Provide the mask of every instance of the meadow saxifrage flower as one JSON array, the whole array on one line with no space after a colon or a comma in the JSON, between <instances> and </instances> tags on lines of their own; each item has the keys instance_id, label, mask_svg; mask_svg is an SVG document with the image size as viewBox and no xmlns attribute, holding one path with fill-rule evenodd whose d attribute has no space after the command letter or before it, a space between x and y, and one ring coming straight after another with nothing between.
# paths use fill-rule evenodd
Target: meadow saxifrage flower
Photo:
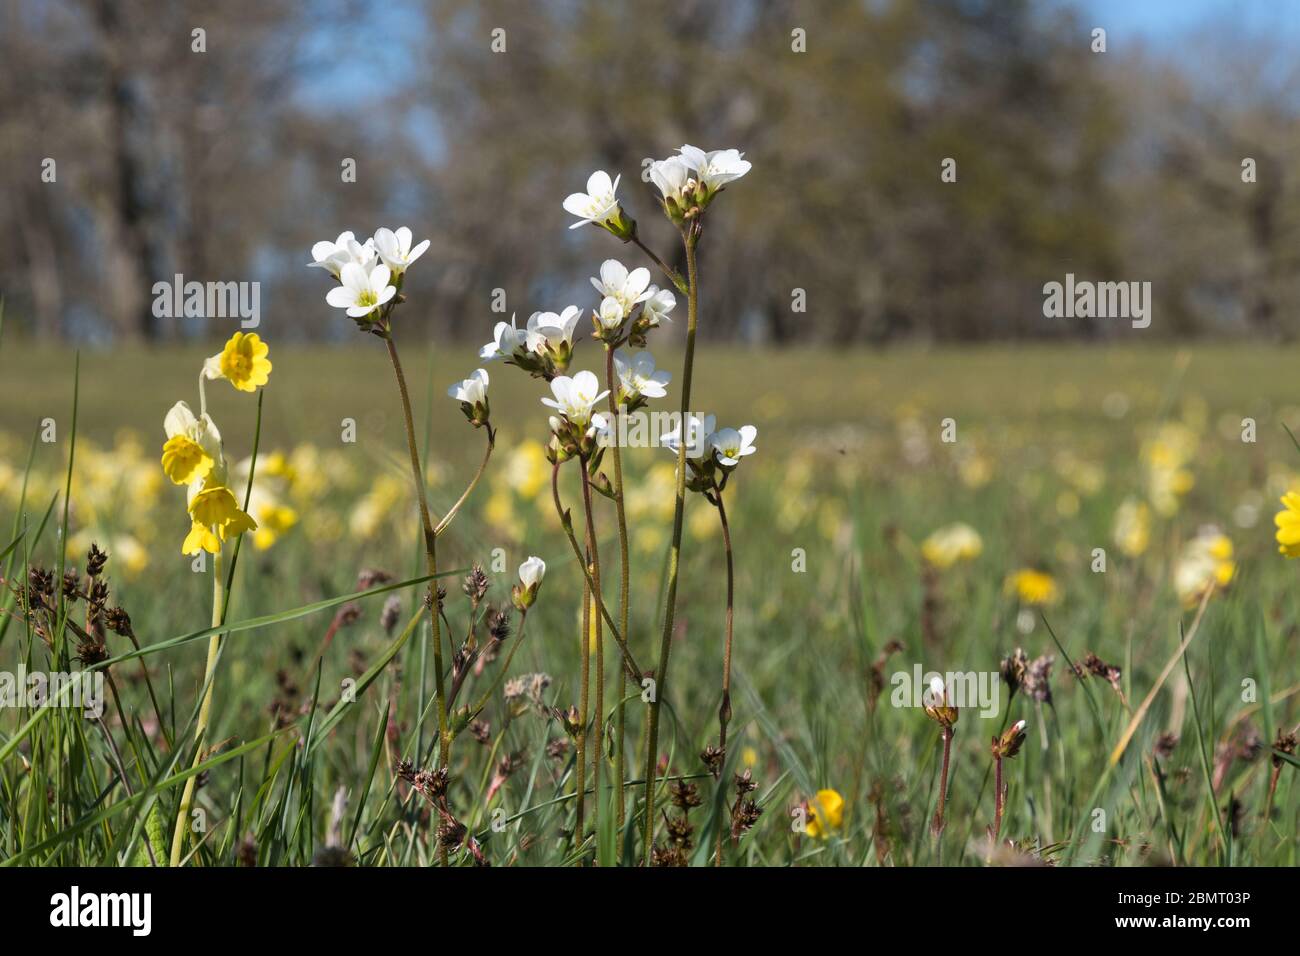
<instances>
[{"instance_id":1,"label":"meadow saxifrage flower","mask_svg":"<svg viewBox=\"0 0 1300 956\"><path fill-rule=\"evenodd\" d=\"M738 429L726 428L715 431L708 439L709 445L719 465L728 470L733 469L739 464L741 459L757 451L753 443L757 434L756 426L746 425Z\"/></svg>"},{"instance_id":2,"label":"meadow saxifrage flower","mask_svg":"<svg viewBox=\"0 0 1300 956\"><path fill-rule=\"evenodd\" d=\"M616 197L616 192L621 176L616 176L612 181L605 171L597 170L591 174L587 182L585 193L571 193L563 202L563 208L580 220L570 225L570 230L589 224L599 225L623 239L630 235L633 224L624 217Z\"/></svg>"},{"instance_id":3,"label":"meadow saxifrage flower","mask_svg":"<svg viewBox=\"0 0 1300 956\"><path fill-rule=\"evenodd\" d=\"M744 176L752 167L750 163L742 158L744 154L735 149L705 151L688 144L679 148L683 160L690 169L695 172L698 180L711 192L715 192L727 184Z\"/></svg>"},{"instance_id":4,"label":"meadow saxifrage flower","mask_svg":"<svg viewBox=\"0 0 1300 956\"><path fill-rule=\"evenodd\" d=\"M601 264L599 277L594 277L590 279L593 286L605 300L611 299L620 307L622 320L628 317L636 306L650 297L650 271L644 267L638 267L630 271L620 261L613 259L607 259Z\"/></svg>"},{"instance_id":5,"label":"meadow saxifrage flower","mask_svg":"<svg viewBox=\"0 0 1300 956\"><path fill-rule=\"evenodd\" d=\"M222 351L206 360L203 371L204 376L209 379L225 378L239 391L254 392L258 388L267 384L273 364L268 360L269 346L255 333L236 332L225 344Z\"/></svg>"},{"instance_id":6,"label":"meadow saxifrage flower","mask_svg":"<svg viewBox=\"0 0 1300 956\"><path fill-rule=\"evenodd\" d=\"M395 231L385 228L378 229L373 237L374 247L379 257L395 276L400 275L428 249L431 240L425 239L412 248L412 232L408 227L402 226Z\"/></svg>"},{"instance_id":7,"label":"meadow saxifrage flower","mask_svg":"<svg viewBox=\"0 0 1300 956\"><path fill-rule=\"evenodd\" d=\"M574 334L583 310L572 304L558 314L551 312L535 312L529 318L525 332L528 350L542 358L547 364L547 371L553 373L565 371L572 356Z\"/></svg>"},{"instance_id":8,"label":"meadow saxifrage flower","mask_svg":"<svg viewBox=\"0 0 1300 956\"><path fill-rule=\"evenodd\" d=\"M531 556L519 566L519 583L512 589L512 599L516 608L522 611L527 609L535 602L536 596L546 572L546 564L542 559L536 556Z\"/></svg>"},{"instance_id":9,"label":"meadow saxifrage flower","mask_svg":"<svg viewBox=\"0 0 1300 956\"><path fill-rule=\"evenodd\" d=\"M348 262L354 262L368 269L377 257L372 238L363 243L358 243L351 231L344 231L333 243L327 240L315 243L311 251L314 261L306 265L310 267L322 268L338 279L342 269Z\"/></svg>"},{"instance_id":10,"label":"meadow saxifrage flower","mask_svg":"<svg viewBox=\"0 0 1300 956\"><path fill-rule=\"evenodd\" d=\"M343 266L339 276L341 284L329 290L325 299L332 307L345 309L348 316L357 319L364 318L390 301L397 292L396 288L389 284L391 271L386 264L375 264L368 270L356 262L349 262Z\"/></svg>"},{"instance_id":11,"label":"meadow saxifrage flower","mask_svg":"<svg viewBox=\"0 0 1300 956\"><path fill-rule=\"evenodd\" d=\"M554 398L542 398L540 402L559 412L568 423L578 429L586 429L592 422L594 405L608 394L608 390L602 392L599 379L591 371L581 371L572 377L566 376L558 376L550 382Z\"/></svg>"},{"instance_id":12,"label":"meadow saxifrage flower","mask_svg":"<svg viewBox=\"0 0 1300 956\"><path fill-rule=\"evenodd\" d=\"M633 409L644 403L644 399L665 397L667 393L666 386L671 380L671 373L666 370L656 370L654 357L649 351L639 351L631 355L619 349L613 357L616 374L620 383L616 398L617 404Z\"/></svg>"},{"instance_id":13,"label":"meadow saxifrage flower","mask_svg":"<svg viewBox=\"0 0 1300 956\"><path fill-rule=\"evenodd\" d=\"M716 415L696 416L688 413L685 424L685 432L687 445L686 454L687 459L702 459L709 450L708 437L714 432L716 425ZM660 436L660 445L676 454L681 444L683 431L682 425L680 421L672 430Z\"/></svg>"},{"instance_id":14,"label":"meadow saxifrage flower","mask_svg":"<svg viewBox=\"0 0 1300 956\"><path fill-rule=\"evenodd\" d=\"M481 368L476 370L470 377L448 388L448 395L460 402L463 411L469 421L477 427L488 423L490 410L487 394L489 379L487 371Z\"/></svg>"}]
</instances>

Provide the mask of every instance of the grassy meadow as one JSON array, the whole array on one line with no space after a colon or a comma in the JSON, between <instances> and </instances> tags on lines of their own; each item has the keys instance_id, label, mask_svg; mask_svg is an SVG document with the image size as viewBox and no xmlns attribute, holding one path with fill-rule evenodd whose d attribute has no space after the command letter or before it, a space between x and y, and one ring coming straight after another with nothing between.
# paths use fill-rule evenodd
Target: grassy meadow
<instances>
[{"instance_id":1,"label":"grassy meadow","mask_svg":"<svg viewBox=\"0 0 1300 956\"><path fill-rule=\"evenodd\" d=\"M724 614L723 541L716 509L690 496L663 731L657 831L665 862L713 863L718 831L731 829L735 774L749 772L760 817L723 851L726 865L1296 865L1300 791L1286 738L1300 721L1300 564L1278 554L1273 518L1283 492L1300 486L1300 401L1293 350L1238 346L1151 348L1060 346L781 353L701 343L692 404L730 426L757 425L757 447L726 489L736 572L731 731L720 783L699 757L717 738ZM32 568L84 568L91 541L108 553L109 603L128 612L140 655L126 637L107 632L107 700L101 721L64 707L0 707L0 860L19 865L164 865L183 787L197 781L186 859L197 865L435 865L446 824L399 766L432 769L437 755L434 664L420 583L352 600L351 593L420 577L423 558L397 395L380 341L360 336L344 348L307 347L267 335L275 370L263 394L255 485L276 507L237 552L202 772L189 771L212 603L212 566L198 574L180 548L188 528L183 493L159 469L164 414L180 398L197 405L196 371L212 348L83 351L74 419L74 354L8 339L0 353L0 671L58 670L78 652L25 621L19 599ZM575 754L561 714L580 699L582 577L551 501L544 384L491 364L496 447L482 480L439 546L449 657L471 631L465 572L481 563L491 582L475 625L481 643L491 608L508 608L519 563L538 554L548 569L522 638L513 631L493 660L470 670L460 704L487 696L475 724L454 741L445 801L465 835L446 856L452 865L630 864L640 859L641 786L629 782L621 831L610 762L575 841ZM423 353L399 332L436 515L462 493L484 454L484 433L469 426L445 388L479 364L468 343ZM624 452L633 589L628 640L643 669L656 659L673 507L673 456L660 448ZM943 753L939 724L918 706L895 706L896 676L932 671L1007 675L993 717L963 706L954 726L944 831L932 836ZM258 402L212 381L208 399L232 464L252 454ZM997 842L991 738L1027 720L1020 752L1003 760L1007 796ZM615 515L610 501L596 497L595 518L609 606L617 603ZM642 781L644 704L636 686L626 688L627 781ZM603 646L606 752L612 752L619 682L614 641ZM572 467L560 486L566 507L582 512ZM492 683L517 640L506 683ZM664 352L660 367L679 371L680 356Z\"/></svg>"}]
</instances>

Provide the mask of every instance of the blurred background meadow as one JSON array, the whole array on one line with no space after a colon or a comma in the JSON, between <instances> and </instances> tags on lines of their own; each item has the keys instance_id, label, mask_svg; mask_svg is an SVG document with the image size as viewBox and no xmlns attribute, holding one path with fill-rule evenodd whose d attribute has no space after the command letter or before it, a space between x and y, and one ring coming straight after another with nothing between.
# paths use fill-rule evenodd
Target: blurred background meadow
<instances>
[{"instance_id":1,"label":"blurred background meadow","mask_svg":"<svg viewBox=\"0 0 1300 956\"><path fill-rule=\"evenodd\" d=\"M65 561L79 568L92 541L110 553L106 577L145 647L206 627L211 587L179 551L189 518L158 464L166 409L195 398L196 369L236 327L233 319L154 316L151 285L172 279L257 281L273 372L262 401L255 532L242 547L228 619L253 620L422 573L398 400L381 347L326 305L320 275L303 268L314 240L404 223L433 245L411 274L398 324L435 513L446 511L475 471L484 446L445 390L477 365L503 289L508 314L592 304L587 279L609 255L637 265L637 251L591 229L570 232L560 201L598 167L623 174L620 196L648 243L681 266L640 165L686 142L743 149L755 169L716 202L701 245L702 303L694 405L729 425L756 424L759 450L737 473L728 497L737 567L732 739L721 787L706 775L698 753L715 739L723 613L717 513L691 496L661 766L699 787L687 860L705 864L731 806L730 774L750 770L762 816L726 857L744 864L1296 864L1300 804L1293 755L1300 682L1295 568L1273 540L1279 496L1300 486L1300 398L1295 389L1300 191L1293 162L1300 110L1300 4L1049 2L484 2L136 4L13 0L0 16L0 83L14 105L1 116L0 547L1 668L42 666L44 647L15 614L15 586L30 565L55 566L67 510ZM432 762L428 632L402 645L351 708L334 711L344 679L364 680L420 605L421 586L230 634L217 678L212 740L224 742L197 793L208 824L193 859L210 864L435 863L437 821L396 772L399 761ZM582 582L551 503L541 383L490 365L497 447L486 475L442 546L444 567L489 569L488 605L507 606L517 564L537 553L549 570L510 676L547 675L487 706L482 736L457 742L450 801L493 865L571 863L573 752L550 708L576 703ZM187 641L111 667L118 684L104 722L123 753L64 714L29 728L30 708L0 710L0 857L24 864L147 862L156 812L116 787L117 762L143 782L169 832L179 792L168 765L200 691L201 644ZM672 456L647 448L626 454L634 591L629 635L643 662L655 658L672 509ZM930 839L941 755L938 728L919 708L891 706L892 675L923 670L1010 672L995 718L964 710L956 726L945 838ZM1153 284L1153 323L1043 317L1042 286L1067 274ZM1021 754L1007 761L1006 845L993 846L989 738L1022 717L1030 726ZM232 463L252 453L256 403L208 385ZM592 838L599 862L637 859L635 828ZM652 343L659 366L681 374L681 321ZM443 582L458 641L468 607L455 576ZM613 555L614 510L597 500L602 552ZM1136 732L1113 772L1100 772L1137 714ZM644 708L629 707L627 741L637 754ZM599 346L583 344L573 367L593 367ZM940 182L942 158L957 158L958 182ZM206 28L206 53L191 52L193 27ZM1094 27L1107 29L1107 52L1092 52Z\"/></svg>"}]
</instances>

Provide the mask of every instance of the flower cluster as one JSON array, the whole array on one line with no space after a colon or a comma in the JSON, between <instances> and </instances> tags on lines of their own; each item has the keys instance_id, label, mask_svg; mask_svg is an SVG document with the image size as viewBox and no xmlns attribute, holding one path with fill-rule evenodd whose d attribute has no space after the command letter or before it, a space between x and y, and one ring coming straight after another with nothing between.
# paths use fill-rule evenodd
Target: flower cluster
<instances>
[{"instance_id":1,"label":"flower cluster","mask_svg":"<svg viewBox=\"0 0 1300 956\"><path fill-rule=\"evenodd\" d=\"M191 528L182 545L183 554L196 555L202 551L218 554L225 540L258 528L257 522L241 508L230 481L230 475L220 432L207 411L204 384L205 380L224 379L239 391L252 392L267 383L272 366L268 358L269 347L254 333L237 332L226 343L223 350L205 361L200 376L200 413L196 416L185 401L177 401L164 418L165 441L161 458L162 470L173 483L187 487L187 511L191 521Z\"/></svg>"},{"instance_id":2,"label":"flower cluster","mask_svg":"<svg viewBox=\"0 0 1300 956\"><path fill-rule=\"evenodd\" d=\"M308 266L325 269L340 283L326 295L327 304L346 311L362 330L382 331L391 304L398 295L406 270L430 247L427 239L412 247L412 232L407 226L394 230L380 228L366 242L358 242L351 231L342 232L333 243L327 240L315 243L311 249L313 260Z\"/></svg>"},{"instance_id":3,"label":"flower cluster","mask_svg":"<svg viewBox=\"0 0 1300 956\"><path fill-rule=\"evenodd\" d=\"M731 474L739 466L741 459L755 453L756 426L746 425L738 429L730 428L716 429L716 416L710 415L700 417L687 415L684 429L682 423L660 438L660 444L676 454L681 446L685 432L688 489L711 496L724 489Z\"/></svg>"}]
</instances>

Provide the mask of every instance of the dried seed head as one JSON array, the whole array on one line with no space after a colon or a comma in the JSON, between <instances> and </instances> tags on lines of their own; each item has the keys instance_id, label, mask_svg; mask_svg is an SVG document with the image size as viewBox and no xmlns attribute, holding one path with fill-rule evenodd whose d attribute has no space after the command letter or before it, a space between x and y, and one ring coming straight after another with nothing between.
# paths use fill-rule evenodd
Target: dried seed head
<instances>
[{"instance_id":1,"label":"dried seed head","mask_svg":"<svg viewBox=\"0 0 1300 956\"><path fill-rule=\"evenodd\" d=\"M692 808L702 805L702 799L699 794L697 784L679 779L671 783L670 792L671 803L685 814Z\"/></svg>"},{"instance_id":2,"label":"dried seed head","mask_svg":"<svg viewBox=\"0 0 1300 956\"><path fill-rule=\"evenodd\" d=\"M86 558L86 572L88 576L94 578L101 574L108 559L108 554L100 549L97 544L92 542Z\"/></svg>"},{"instance_id":3,"label":"dried seed head","mask_svg":"<svg viewBox=\"0 0 1300 956\"><path fill-rule=\"evenodd\" d=\"M469 732L479 743L485 745L489 743L491 738L490 726L488 722L480 720L475 720L469 726Z\"/></svg>"},{"instance_id":4,"label":"dried seed head","mask_svg":"<svg viewBox=\"0 0 1300 956\"><path fill-rule=\"evenodd\" d=\"M511 629L511 623L508 613L502 610L497 610L489 617L489 633L496 641L504 641L509 638Z\"/></svg>"},{"instance_id":5,"label":"dried seed head","mask_svg":"<svg viewBox=\"0 0 1300 956\"><path fill-rule=\"evenodd\" d=\"M700 754L701 759L708 771L715 779L719 779L725 760L725 751L716 746L708 745Z\"/></svg>"},{"instance_id":6,"label":"dried seed head","mask_svg":"<svg viewBox=\"0 0 1300 956\"><path fill-rule=\"evenodd\" d=\"M1178 744L1180 739L1178 734L1171 732L1164 732L1158 736L1153 747L1153 753L1159 760L1164 761L1169 760Z\"/></svg>"},{"instance_id":7,"label":"dried seed head","mask_svg":"<svg viewBox=\"0 0 1300 956\"><path fill-rule=\"evenodd\" d=\"M1027 695L1037 702L1047 704L1052 702L1050 683L1051 670L1054 662L1054 655L1046 654L1033 660L1028 666L1022 678L1022 688Z\"/></svg>"},{"instance_id":8,"label":"dried seed head","mask_svg":"<svg viewBox=\"0 0 1300 956\"><path fill-rule=\"evenodd\" d=\"M93 610L97 613L101 613L108 599L110 591L108 583L101 578L93 578L88 593L88 600L91 605Z\"/></svg>"},{"instance_id":9,"label":"dried seed head","mask_svg":"<svg viewBox=\"0 0 1300 956\"><path fill-rule=\"evenodd\" d=\"M134 635L130 618L125 609L121 607L112 607L107 610L105 616L105 623L109 630L121 636L128 637L133 637Z\"/></svg>"},{"instance_id":10,"label":"dried seed head","mask_svg":"<svg viewBox=\"0 0 1300 956\"><path fill-rule=\"evenodd\" d=\"M70 569L64 572L62 583L62 594L65 600L71 602L75 602L81 596L80 589L80 574L74 569Z\"/></svg>"},{"instance_id":11,"label":"dried seed head","mask_svg":"<svg viewBox=\"0 0 1300 956\"><path fill-rule=\"evenodd\" d=\"M1022 648L1017 648L1013 653L1001 661L999 670L1002 680L1008 687L1012 696L1020 688L1024 680L1028 662L1027 656Z\"/></svg>"},{"instance_id":12,"label":"dried seed head","mask_svg":"<svg viewBox=\"0 0 1300 956\"><path fill-rule=\"evenodd\" d=\"M402 607L401 600L396 594L392 594L386 600L381 611L380 620L381 627L388 635L392 634L400 619Z\"/></svg>"},{"instance_id":13,"label":"dried seed head","mask_svg":"<svg viewBox=\"0 0 1300 956\"><path fill-rule=\"evenodd\" d=\"M490 581L480 565L475 564L464 580L462 587L464 592L475 606L480 602L490 586Z\"/></svg>"},{"instance_id":14,"label":"dried seed head","mask_svg":"<svg viewBox=\"0 0 1300 956\"><path fill-rule=\"evenodd\" d=\"M1297 748L1297 735L1294 731L1290 732L1285 732L1279 727L1272 749L1288 755L1294 755ZM1276 753L1271 757L1273 767L1280 768L1284 759Z\"/></svg>"}]
</instances>

